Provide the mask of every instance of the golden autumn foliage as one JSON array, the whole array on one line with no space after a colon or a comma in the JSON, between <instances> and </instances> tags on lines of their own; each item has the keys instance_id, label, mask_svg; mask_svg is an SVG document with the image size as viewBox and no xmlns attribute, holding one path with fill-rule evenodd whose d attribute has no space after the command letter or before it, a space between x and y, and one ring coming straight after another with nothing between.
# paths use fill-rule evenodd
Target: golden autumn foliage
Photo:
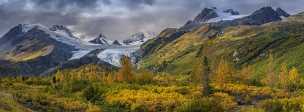
<instances>
[{"instance_id":1,"label":"golden autumn foliage","mask_svg":"<svg viewBox=\"0 0 304 112\"><path fill-rule=\"evenodd\" d=\"M125 56L124 55L121 59L121 67L117 74L117 81L122 82L129 82L134 80L134 77L132 71L132 66L131 59L129 57Z\"/></svg>"},{"instance_id":2,"label":"golden autumn foliage","mask_svg":"<svg viewBox=\"0 0 304 112\"><path fill-rule=\"evenodd\" d=\"M278 78L279 78L278 83L279 88L287 88L287 85L285 85L289 82L287 80L288 76L289 72L288 74L288 69L286 64L282 64L281 67L281 68Z\"/></svg>"},{"instance_id":3,"label":"golden autumn foliage","mask_svg":"<svg viewBox=\"0 0 304 112\"><path fill-rule=\"evenodd\" d=\"M228 62L223 59L221 59L217 67L216 68L212 78L215 83L219 83L223 84L226 83L233 82L236 74L235 73L234 69Z\"/></svg>"},{"instance_id":4,"label":"golden autumn foliage","mask_svg":"<svg viewBox=\"0 0 304 112\"><path fill-rule=\"evenodd\" d=\"M293 67L289 72L288 74L288 78L286 79L287 85L284 87L288 87L286 89L290 91L294 91L300 88L299 87L299 86L301 82L301 78L297 69Z\"/></svg>"},{"instance_id":5,"label":"golden autumn foliage","mask_svg":"<svg viewBox=\"0 0 304 112\"><path fill-rule=\"evenodd\" d=\"M203 67L205 65L202 64L202 60L198 59L198 60L193 69L193 73L191 74L190 81L194 83L202 83L203 79L203 76L201 75L205 75L202 73L204 72Z\"/></svg>"},{"instance_id":6,"label":"golden autumn foliage","mask_svg":"<svg viewBox=\"0 0 304 112\"><path fill-rule=\"evenodd\" d=\"M119 102L124 104L135 105L142 105L149 109L147 110L154 112L155 110L156 112L157 106L161 106L163 108L170 107L174 107L179 105L184 102L189 101L185 96L176 92L164 93L166 92L157 93L157 92L141 90L122 90L116 94L107 96L106 99L110 104L113 104Z\"/></svg>"},{"instance_id":7,"label":"golden autumn foliage","mask_svg":"<svg viewBox=\"0 0 304 112\"><path fill-rule=\"evenodd\" d=\"M235 102L235 98L226 93L218 92L211 95L211 97L213 97L215 101L221 101L216 103L218 104L216 105L222 106L220 107L224 109L223 111L227 110L231 110L237 106L237 103Z\"/></svg>"},{"instance_id":8,"label":"golden autumn foliage","mask_svg":"<svg viewBox=\"0 0 304 112\"><path fill-rule=\"evenodd\" d=\"M246 84L250 84L251 81L253 77L253 72L254 72L252 67L251 66L247 66L247 67L242 68L239 74L236 78L236 81L240 83Z\"/></svg>"},{"instance_id":9,"label":"golden autumn foliage","mask_svg":"<svg viewBox=\"0 0 304 112\"><path fill-rule=\"evenodd\" d=\"M270 54L269 57L267 67L266 66L265 78L264 78L260 81L265 85L269 86L270 87L275 87L277 83L278 79L278 75L275 73L274 64L274 58L272 54Z\"/></svg>"},{"instance_id":10,"label":"golden autumn foliage","mask_svg":"<svg viewBox=\"0 0 304 112\"><path fill-rule=\"evenodd\" d=\"M302 93L303 81L298 70L294 68L289 69L286 64L281 65L280 72L276 73L273 68L273 63L268 63L268 67L266 71L268 75L263 80L265 85L256 85L250 81L256 81L254 73L254 68L250 66L244 67L238 71L226 61L222 59L212 72L204 61L200 61L193 70L193 74L189 75L181 74L155 73L145 69L137 70L133 68L129 58L124 57L121 68L118 72L114 71L108 72L95 65L87 65L74 70L60 70L56 72L54 76L42 77L26 77L6 78L0 79L0 97L3 90L16 100L13 105L20 106L18 102L24 104L30 102L36 110L36 108L43 110L48 109L51 111L70 111L93 112L109 111L148 112L157 112L161 111L168 112L225 112L231 111L250 112L261 112L265 111L276 112L282 110L292 110L299 111L303 104L302 99L303 91ZM203 83L206 81L205 70L210 70L211 82ZM278 79L264 80L276 75ZM7 105L0 101L0 112L2 107ZM206 84L208 87L208 94L205 93Z\"/></svg>"}]
</instances>

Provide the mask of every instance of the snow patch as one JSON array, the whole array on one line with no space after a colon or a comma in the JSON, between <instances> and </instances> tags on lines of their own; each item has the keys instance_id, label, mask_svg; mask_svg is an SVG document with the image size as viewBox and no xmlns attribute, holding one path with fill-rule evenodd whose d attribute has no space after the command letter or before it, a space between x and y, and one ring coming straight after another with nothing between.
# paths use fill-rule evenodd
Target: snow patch
<instances>
[{"instance_id":1,"label":"snow patch","mask_svg":"<svg viewBox=\"0 0 304 112\"><path fill-rule=\"evenodd\" d=\"M37 25L27 24L23 24L21 25L22 27L22 32L25 33L29 31L35 27Z\"/></svg>"},{"instance_id":2,"label":"snow patch","mask_svg":"<svg viewBox=\"0 0 304 112\"><path fill-rule=\"evenodd\" d=\"M247 16L249 15L231 15L230 13L226 13L217 9L215 9L215 10L218 15L218 17L208 20L206 23L210 23L222 21L233 20L240 18L242 18Z\"/></svg>"}]
</instances>

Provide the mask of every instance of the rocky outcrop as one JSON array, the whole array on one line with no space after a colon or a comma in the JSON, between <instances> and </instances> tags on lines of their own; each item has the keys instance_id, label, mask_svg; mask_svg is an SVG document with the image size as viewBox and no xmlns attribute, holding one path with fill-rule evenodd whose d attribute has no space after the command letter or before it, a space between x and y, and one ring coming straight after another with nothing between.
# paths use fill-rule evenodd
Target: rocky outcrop
<instances>
[{"instance_id":1,"label":"rocky outcrop","mask_svg":"<svg viewBox=\"0 0 304 112\"><path fill-rule=\"evenodd\" d=\"M132 35L127 39L123 40L123 43L127 45L134 43L143 42L145 41L143 40L147 38L144 33L140 32L141 33L137 33Z\"/></svg>"},{"instance_id":2,"label":"rocky outcrop","mask_svg":"<svg viewBox=\"0 0 304 112\"><path fill-rule=\"evenodd\" d=\"M227 9L222 12L227 13L228 13L232 15L239 15L241 14L237 11L232 9Z\"/></svg>"},{"instance_id":3,"label":"rocky outcrop","mask_svg":"<svg viewBox=\"0 0 304 112\"><path fill-rule=\"evenodd\" d=\"M115 40L112 44L112 45L121 46L122 44L117 40Z\"/></svg>"},{"instance_id":4,"label":"rocky outcrop","mask_svg":"<svg viewBox=\"0 0 304 112\"><path fill-rule=\"evenodd\" d=\"M109 41L108 41L106 36L102 34L101 33L98 37L88 42L90 42L91 43L103 45L110 45Z\"/></svg>"},{"instance_id":5,"label":"rocky outcrop","mask_svg":"<svg viewBox=\"0 0 304 112\"><path fill-rule=\"evenodd\" d=\"M204 9L200 12L198 16L196 16L194 20L193 21L193 22L198 23L205 22L213 18L215 18L219 16L215 10L217 8L206 8Z\"/></svg>"}]
</instances>

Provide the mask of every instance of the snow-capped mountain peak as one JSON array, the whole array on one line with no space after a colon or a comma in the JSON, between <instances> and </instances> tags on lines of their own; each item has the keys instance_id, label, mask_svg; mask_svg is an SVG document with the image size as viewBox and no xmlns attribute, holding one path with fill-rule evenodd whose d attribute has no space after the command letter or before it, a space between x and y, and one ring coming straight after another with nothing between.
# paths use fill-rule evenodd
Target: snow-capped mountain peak
<instances>
[{"instance_id":1,"label":"snow-capped mountain peak","mask_svg":"<svg viewBox=\"0 0 304 112\"><path fill-rule=\"evenodd\" d=\"M140 33L136 33L132 35L127 39L123 40L123 43L126 45L140 45L150 39L155 37L157 35L154 33L150 33L138 32Z\"/></svg>"},{"instance_id":2,"label":"snow-capped mountain peak","mask_svg":"<svg viewBox=\"0 0 304 112\"><path fill-rule=\"evenodd\" d=\"M108 39L107 38L104 34L100 33L102 34L98 34L100 35L94 39L89 41L90 43L102 45L107 45L107 46L112 44L113 41Z\"/></svg>"},{"instance_id":3,"label":"snow-capped mountain peak","mask_svg":"<svg viewBox=\"0 0 304 112\"><path fill-rule=\"evenodd\" d=\"M37 31L41 31L49 35L48 37L53 39L57 41L58 42L66 44L70 46L72 46L76 48L77 49L81 49L89 45L89 43L82 40L74 36L68 28L64 26L60 25L54 25L51 27L47 27L43 25L39 24L21 24L20 23L19 28L21 25L22 33L27 33L33 30Z\"/></svg>"},{"instance_id":4,"label":"snow-capped mountain peak","mask_svg":"<svg viewBox=\"0 0 304 112\"><path fill-rule=\"evenodd\" d=\"M233 20L247 16L248 15L239 15L241 14L237 11L232 9L221 10L221 9L214 8L216 9L213 9L216 14L217 14L217 17L212 18L204 22L209 23L223 21L229 20Z\"/></svg>"},{"instance_id":5,"label":"snow-capped mountain peak","mask_svg":"<svg viewBox=\"0 0 304 112\"><path fill-rule=\"evenodd\" d=\"M190 30L201 24L206 23L212 23L222 21L233 20L245 17L248 15L239 15L241 14L237 11L233 9L219 9L215 7L210 7L212 8L204 8L194 19L187 22L181 29L186 30Z\"/></svg>"},{"instance_id":6,"label":"snow-capped mountain peak","mask_svg":"<svg viewBox=\"0 0 304 112\"><path fill-rule=\"evenodd\" d=\"M211 7L213 8L205 8L201 11L199 15L195 17L195 19L191 22L187 24L194 23L208 23L221 21L228 20L232 20L244 17L247 15L239 15L241 14L237 11L233 9L219 9L215 7Z\"/></svg>"},{"instance_id":7,"label":"snow-capped mountain peak","mask_svg":"<svg viewBox=\"0 0 304 112\"><path fill-rule=\"evenodd\" d=\"M25 33L29 31L35 27L37 25L27 24L22 24L18 25L21 26L22 32Z\"/></svg>"},{"instance_id":8,"label":"snow-capped mountain peak","mask_svg":"<svg viewBox=\"0 0 304 112\"><path fill-rule=\"evenodd\" d=\"M78 38L74 36L70 30L66 27L62 25L54 25L52 26L48 29L54 32L58 33L62 35L66 35L64 36L69 37Z\"/></svg>"}]
</instances>

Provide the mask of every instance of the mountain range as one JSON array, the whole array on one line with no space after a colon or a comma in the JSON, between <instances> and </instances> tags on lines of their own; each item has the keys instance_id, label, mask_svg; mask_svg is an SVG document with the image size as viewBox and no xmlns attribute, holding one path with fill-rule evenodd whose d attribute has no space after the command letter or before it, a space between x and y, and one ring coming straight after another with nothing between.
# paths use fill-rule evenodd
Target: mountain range
<instances>
[{"instance_id":1,"label":"mountain range","mask_svg":"<svg viewBox=\"0 0 304 112\"><path fill-rule=\"evenodd\" d=\"M286 63L290 66L294 66L299 67L304 66L301 62L304 54L301 51L303 38L303 14L290 15L281 8L274 9L271 7L264 7L255 11L248 15L241 15L238 10L230 9L221 10L214 7L203 9L194 19L189 21L183 26L179 28L167 28L157 35L153 33L137 33L122 41L108 39L103 33L89 41L85 41L76 37L69 29L61 25L56 25L49 27L41 25L20 24L9 30L0 40L0 75L46 75L61 69L74 68L87 64L97 64L110 70L115 69L120 66L120 59L122 55L126 55L132 58L133 62L137 63L138 67L145 68L158 72L168 72L180 74L186 74L190 73L198 58L204 56L210 58L212 64L216 64L219 59L224 57L234 65L238 67L245 65L252 65L259 69L264 69L260 66L265 64L268 55L273 54L278 63Z\"/></svg>"},{"instance_id":2,"label":"mountain range","mask_svg":"<svg viewBox=\"0 0 304 112\"><path fill-rule=\"evenodd\" d=\"M113 64L113 60L120 60L118 59L122 55L132 55L129 53L139 48L138 43L142 43L146 40L146 37L142 37L143 40L137 40L137 36L132 42L132 45L128 45L120 44L123 42L109 40L103 35L101 34L96 38L88 42L78 38L72 34L72 33L67 27L60 25L54 25L50 27L46 27L42 25L28 24L21 24L14 27L7 32L4 36L0 38L0 75L15 75L19 74L24 75L42 75L46 74L51 73L59 69L63 69L73 67L77 67L81 66L85 64L98 64L110 69L115 68L120 65L117 63ZM114 53L108 54L111 49L115 51ZM118 51L115 49L126 49ZM130 37L131 39L134 37Z\"/></svg>"}]
</instances>

